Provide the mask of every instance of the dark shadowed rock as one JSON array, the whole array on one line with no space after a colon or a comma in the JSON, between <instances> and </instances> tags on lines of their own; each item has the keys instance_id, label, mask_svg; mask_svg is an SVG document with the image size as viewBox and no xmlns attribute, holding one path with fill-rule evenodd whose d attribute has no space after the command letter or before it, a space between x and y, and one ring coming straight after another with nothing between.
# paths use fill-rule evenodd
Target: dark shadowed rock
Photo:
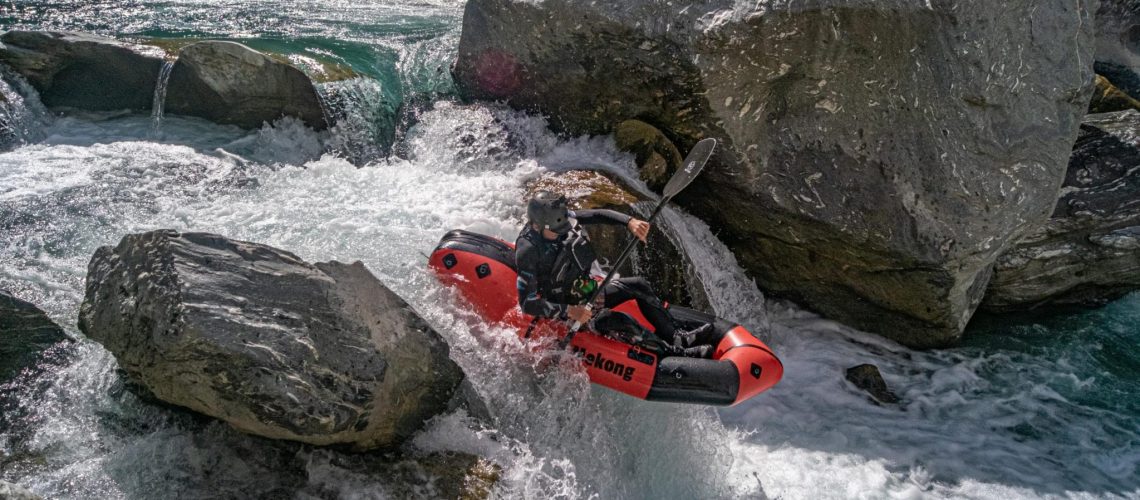
<instances>
[{"instance_id":1,"label":"dark shadowed rock","mask_svg":"<svg viewBox=\"0 0 1140 500\"><path fill-rule=\"evenodd\" d=\"M913 347L954 343L981 300L993 262L1007 247L1048 218L1064 175L1072 143L1092 90L1093 21L1086 4L1064 0L840 1L753 3L718 0L683 6L640 0L630 2L474 0L467 3L454 76L468 98L503 100L515 107L549 115L552 128L572 134L609 132L630 117L652 124L673 140L683 154L701 137L718 137L724 147L694 183L676 201L709 223L763 288L863 330L880 332Z\"/></svg>"},{"instance_id":2,"label":"dark shadowed rock","mask_svg":"<svg viewBox=\"0 0 1140 500\"><path fill-rule=\"evenodd\" d=\"M638 245L627 262L618 271L624 276L643 276L650 282L658 296L668 302L704 310L709 309L709 301L688 257L665 233L663 227L653 227L648 238L648 245ZM543 189L566 195L572 209L610 209L644 219L653 205L643 205L647 200L604 174L596 171L577 170L543 175L527 185L528 199L537 191ZM616 260L632 236L626 227L597 224L586 227L601 263ZM637 210L634 206L643 206L642 211Z\"/></svg>"},{"instance_id":3,"label":"dark shadowed rock","mask_svg":"<svg viewBox=\"0 0 1140 500\"><path fill-rule=\"evenodd\" d=\"M32 304L0 290L0 383L10 380L25 369L34 365L44 351L55 344L71 340L64 331L47 317L45 313Z\"/></svg>"},{"instance_id":4,"label":"dark shadowed rock","mask_svg":"<svg viewBox=\"0 0 1140 500\"><path fill-rule=\"evenodd\" d=\"M846 372L846 379L852 383L858 388L863 390L870 394L876 401L886 404L893 404L899 402L899 398L889 389L877 366L869 364L863 364L848 369Z\"/></svg>"},{"instance_id":5,"label":"dark shadowed rock","mask_svg":"<svg viewBox=\"0 0 1140 500\"><path fill-rule=\"evenodd\" d=\"M411 435L427 419L444 410L464 375L448 357L448 346L403 300L387 289L361 264L321 263L310 265L290 253L262 245L232 240L214 234L156 231L124 237L117 247L100 247L89 266L85 299L80 309L80 329L113 353L126 373L160 399L224 420L240 430L267 437L324 445L343 444L359 449L393 446Z\"/></svg>"},{"instance_id":6,"label":"dark shadowed rock","mask_svg":"<svg viewBox=\"0 0 1140 500\"><path fill-rule=\"evenodd\" d=\"M1089 115L1082 126L1071 160L1061 197L1051 219L998 259L982 308L995 311L1026 309L1046 304L1072 304L1099 305L1140 288L1140 111L1130 111Z\"/></svg>"},{"instance_id":7,"label":"dark shadowed rock","mask_svg":"<svg viewBox=\"0 0 1140 500\"><path fill-rule=\"evenodd\" d=\"M1096 27L1096 37L1095 68L1097 72L1112 81L1115 85L1133 98L1140 99L1140 3L1135 0L1100 0L1095 19Z\"/></svg>"},{"instance_id":8,"label":"dark shadowed rock","mask_svg":"<svg viewBox=\"0 0 1140 500\"><path fill-rule=\"evenodd\" d=\"M21 75L39 92L41 101L48 107L67 107L91 110L116 110L127 109L139 111L150 109L158 75L163 63L161 52L152 48L135 45L96 35L66 32L9 31L0 36L0 60Z\"/></svg>"},{"instance_id":9,"label":"dark shadowed rock","mask_svg":"<svg viewBox=\"0 0 1140 500\"><path fill-rule=\"evenodd\" d=\"M285 116L297 117L311 128L322 130L328 127L317 93L311 80L300 70L238 43L221 41L206 41L185 46L179 50L177 61L171 71L165 106L165 110L170 113L202 117L218 123L231 124L247 128L257 128Z\"/></svg>"},{"instance_id":10,"label":"dark shadowed rock","mask_svg":"<svg viewBox=\"0 0 1140 500\"><path fill-rule=\"evenodd\" d=\"M1133 98L1122 91L1114 85L1106 78L1101 75L1096 75L1096 87L1089 108L1089 114L1105 113L1133 109L1140 111L1140 101Z\"/></svg>"},{"instance_id":11,"label":"dark shadowed rock","mask_svg":"<svg viewBox=\"0 0 1140 500\"><path fill-rule=\"evenodd\" d=\"M664 187L680 165L683 159L673 143L655 127L639 120L626 120L617 125L614 132L616 144L620 150L629 152L635 155L640 177L650 188L659 193L663 191Z\"/></svg>"}]
</instances>

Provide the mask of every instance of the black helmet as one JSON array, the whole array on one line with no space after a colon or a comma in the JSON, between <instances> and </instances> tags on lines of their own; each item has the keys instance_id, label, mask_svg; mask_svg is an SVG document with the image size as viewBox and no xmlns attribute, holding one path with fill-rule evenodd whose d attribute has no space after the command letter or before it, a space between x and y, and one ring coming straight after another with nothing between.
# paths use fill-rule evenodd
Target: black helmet
<instances>
[{"instance_id":1,"label":"black helmet","mask_svg":"<svg viewBox=\"0 0 1140 500\"><path fill-rule=\"evenodd\" d=\"M541 229L548 229L558 234L564 234L570 230L571 226L567 206L567 200L565 196L546 190L540 190L528 201L527 214L530 221Z\"/></svg>"}]
</instances>

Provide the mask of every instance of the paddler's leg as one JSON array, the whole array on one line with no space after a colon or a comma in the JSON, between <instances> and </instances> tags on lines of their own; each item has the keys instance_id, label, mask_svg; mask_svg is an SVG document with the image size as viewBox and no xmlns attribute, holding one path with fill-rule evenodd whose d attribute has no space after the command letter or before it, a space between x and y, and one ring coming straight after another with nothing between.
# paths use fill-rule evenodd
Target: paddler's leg
<instances>
[{"instance_id":1,"label":"paddler's leg","mask_svg":"<svg viewBox=\"0 0 1140 500\"><path fill-rule=\"evenodd\" d=\"M635 299L642 314L653 326L657 337L672 345L676 331L671 319L661 302L656 296L647 280L639 277L623 277L611 281L603 291L604 295L604 307L611 308L631 299Z\"/></svg>"}]
</instances>

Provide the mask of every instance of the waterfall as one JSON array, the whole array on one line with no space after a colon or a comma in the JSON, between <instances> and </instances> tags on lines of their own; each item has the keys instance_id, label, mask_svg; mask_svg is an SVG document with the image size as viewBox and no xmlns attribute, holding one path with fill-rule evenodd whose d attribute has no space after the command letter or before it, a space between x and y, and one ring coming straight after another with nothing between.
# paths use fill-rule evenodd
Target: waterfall
<instances>
[{"instance_id":1,"label":"waterfall","mask_svg":"<svg viewBox=\"0 0 1140 500\"><path fill-rule=\"evenodd\" d=\"M27 81L6 67L0 66L0 150L12 146L34 142L40 139L44 129L50 119L50 115L39 99L36 92Z\"/></svg>"},{"instance_id":2,"label":"waterfall","mask_svg":"<svg viewBox=\"0 0 1140 500\"><path fill-rule=\"evenodd\" d=\"M152 137L156 139L160 138L162 120L167 87L174 63L174 60L164 62L159 74L154 93L152 108Z\"/></svg>"}]
</instances>

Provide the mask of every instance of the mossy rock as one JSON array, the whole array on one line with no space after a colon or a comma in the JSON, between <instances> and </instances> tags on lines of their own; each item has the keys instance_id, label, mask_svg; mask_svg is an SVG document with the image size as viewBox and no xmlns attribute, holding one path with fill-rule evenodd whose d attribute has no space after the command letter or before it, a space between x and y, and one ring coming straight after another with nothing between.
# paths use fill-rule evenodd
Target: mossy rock
<instances>
[{"instance_id":1,"label":"mossy rock","mask_svg":"<svg viewBox=\"0 0 1140 500\"><path fill-rule=\"evenodd\" d=\"M286 54L269 51L257 50L261 53L280 63L292 66L302 71L315 83L323 83L341 81L362 76L348 65L307 54ZM202 38L150 38L137 41L139 44L155 47L162 50L167 61L173 61L177 59L179 51L184 47L207 40Z\"/></svg>"},{"instance_id":2,"label":"mossy rock","mask_svg":"<svg viewBox=\"0 0 1140 500\"><path fill-rule=\"evenodd\" d=\"M1089 107L1089 114L1123 111L1131 109L1140 110L1140 102L1119 89L1110 81L1105 77L1098 74L1096 77L1096 86Z\"/></svg>"},{"instance_id":3,"label":"mossy rock","mask_svg":"<svg viewBox=\"0 0 1140 500\"><path fill-rule=\"evenodd\" d=\"M635 155L640 177L653 190L660 192L684 159L674 144L657 128L647 123L637 120L625 120L616 127L614 132L616 144L619 149Z\"/></svg>"}]
</instances>

